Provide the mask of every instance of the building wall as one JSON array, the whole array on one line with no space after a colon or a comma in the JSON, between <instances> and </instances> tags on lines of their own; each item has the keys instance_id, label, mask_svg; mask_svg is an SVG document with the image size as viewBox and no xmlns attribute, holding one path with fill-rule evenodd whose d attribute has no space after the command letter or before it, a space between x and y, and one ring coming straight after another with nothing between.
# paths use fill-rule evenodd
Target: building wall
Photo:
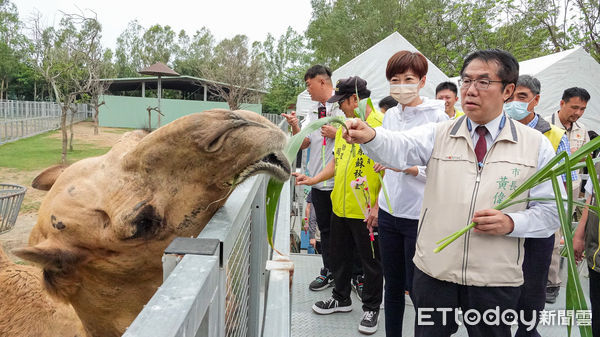
<instances>
[{"instance_id":1,"label":"building wall","mask_svg":"<svg viewBox=\"0 0 600 337\"><path fill-rule=\"evenodd\" d=\"M151 98L105 95L103 97L105 104L100 107L99 116L99 125L105 127L143 128L148 126L148 114L147 107L157 107L157 98ZM227 103L223 102L201 101L166 99L161 99L161 109L163 116L161 116L161 125L164 125L182 116L215 108L221 108L228 109ZM262 104L242 104L243 109L261 113L262 108ZM151 113L152 119L152 128L157 128L158 116L157 112L153 110Z\"/></svg>"}]
</instances>

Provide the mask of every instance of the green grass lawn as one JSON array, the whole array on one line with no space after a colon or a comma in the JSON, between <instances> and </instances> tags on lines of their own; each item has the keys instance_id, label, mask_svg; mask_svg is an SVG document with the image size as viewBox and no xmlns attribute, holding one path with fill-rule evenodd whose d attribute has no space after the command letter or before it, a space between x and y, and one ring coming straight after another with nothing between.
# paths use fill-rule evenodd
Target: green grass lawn
<instances>
[{"instance_id":1,"label":"green grass lawn","mask_svg":"<svg viewBox=\"0 0 600 337\"><path fill-rule=\"evenodd\" d=\"M62 148L62 143L60 139L52 138L50 136L59 131L53 131L2 145L0 145L0 167L13 168L21 170L33 170L42 169L60 163ZM79 144L74 142L73 146L74 150L67 153L67 161L71 163L84 158L101 155L108 151L111 147L98 147L91 144Z\"/></svg>"}]
</instances>

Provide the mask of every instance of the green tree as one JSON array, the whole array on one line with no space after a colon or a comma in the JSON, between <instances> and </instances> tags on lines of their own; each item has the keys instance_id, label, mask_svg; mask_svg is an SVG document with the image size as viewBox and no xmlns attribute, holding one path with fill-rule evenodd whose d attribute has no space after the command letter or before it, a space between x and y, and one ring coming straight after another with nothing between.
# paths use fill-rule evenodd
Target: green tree
<instances>
[{"instance_id":1,"label":"green tree","mask_svg":"<svg viewBox=\"0 0 600 337\"><path fill-rule=\"evenodd\" d=\"M374 44L378 42L393 32L398 28L397 19L402 17L407 0L339 0L334 2L326 0L311 0L313 11L312 17L306 32L310 47L314 50L315 60L320 63L326 64L335 69L347 62Z\"/></svg>"},{"instance_id":2,"label":"green tree","mask_svg":"<svg viewBox=\"0 0 600 337\"><path fill-rule=\"evenodd\" d=\"M260 46L256 43L250 46L247 36L243 35L237 35L232 38L223 40L215 46L211 60L200 66L202 69L201 73L203 78L222 83L209 82L208 85L209 90L212 94L221 98L227 102L231 110L236 110L240 108L242 104L256 100L260 95L257 91L252 89L260 89L264 88L265 75L264 63L260 51Z\"/></svg>"},{"instance_id":3,"label":"green tree","mask_svg":"<svg viewBox=\"0 0 600 337\"><path fill-rule=\"evenodd\" d=\"M115 52L115 64L116 72L118 77L135 77L140 75L136 72L143 68L142 53L143 47L142 36L145 29L135 20L130 22L125 30L121 33L117 39L117 46Z\"/></svg>"},{"instance_id":4,"label":"green tree","mask_svg":"<svg viewBox=\"0 0 600 337\"><path fill-rule=\"evenodd\" d=\"M268 92L264 97L263 104L263 112L270 113L280 113L285 112L290 105L296 102L297 95L304 90L304 85L303 76L304 72L311 62L310 55L305 46L304 38L290 27L276 40L270 33L262 44L262 56L266 67Z\"/></svg>"},{"instance_id":5,"label":"green tree","mask_svg":"<svg viewBox=\"0 0 600 337\"><path fill-rule=\"evenodd\" d=\"M7 99L9 84L17 81L19 73L20 64L23 58L23 54L21 50L21 46L26 39L21 33L21 22L19 21L17 8L14 4L7 0L0 0L0 99Z\"/></svg>"},{"instance_id":6,"label":"green tree","mask_svg":"<svg viewBox=\"0 0 600 337\"><path fill-rule=\"evenodd\" d=\"M151 65L157 62L161 62L165 64L171 64L173 54L176 50L175 41L175 33L169 25L163 26L155 24L145 31L142 37L142 45L140 58L144 67Z\"/></svg>"},{"instance_id":7,"label":"green tree","mask_svg":"<svg viewBox=\"0 0 600 337\"><path fill-rule=\"evenodd\" d=\"M174 69L181 74L199 77L203 76L203 69L207 63L211 62L212 54L215 44L215 40L212 34L208 28L202 27L201 29L196 31L194 35L190 38L184 32L179 34L178 43L178 50L177 57L174 61Z\"/></svg>"},{"instance_id":8,"label":"green tree","mask_svg":"<svg viewBox=\"0 0 600 337\"><path fill-rule=\"evenodd\" d=\"M43 26L40 14L32 19L31 29L32 33L31 39L30 59L33 66L45 80L51 88L56 101L61 107L62 163L66 163L67 159L68 132L67 127L67 115L76 100L88 92L93 79L89 71L93 56L99 50L101 26L95 17L87 17L83 15L65 15L56 28Z\"/></svg>"}]
</instances>

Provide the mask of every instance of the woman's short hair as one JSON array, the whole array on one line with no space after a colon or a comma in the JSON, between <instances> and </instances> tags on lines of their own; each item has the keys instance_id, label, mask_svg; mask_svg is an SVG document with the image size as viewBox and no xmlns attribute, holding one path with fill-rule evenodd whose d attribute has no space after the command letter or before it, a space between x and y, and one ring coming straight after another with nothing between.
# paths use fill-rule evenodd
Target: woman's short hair
<instances>
[{"instance_id":1,"label":"woman's short hair","mask_svg":"<svg viewBox=\"0 0 600 337\"><path fill-rule=\"evenodd\" d=\"M386 71L386 76L389 81L394 76L405 72L411 70L420 78L424 77L428 71L428 64L427 60L421 53L417 52L411 52L406 50L402 50L394 54L388 61Z\"/></svg>"}]
</instances>

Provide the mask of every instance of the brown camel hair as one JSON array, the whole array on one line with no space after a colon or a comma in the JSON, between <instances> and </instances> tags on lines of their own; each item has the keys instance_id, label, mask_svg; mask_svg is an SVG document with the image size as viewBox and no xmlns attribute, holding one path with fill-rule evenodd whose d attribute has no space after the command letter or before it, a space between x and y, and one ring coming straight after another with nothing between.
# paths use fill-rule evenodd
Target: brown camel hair
<instances>
[{"instance_id":1,"label":"brown camel hair","mask_svg":"<svg viewBox=\"0 0 600 337\"><path fill-rule=\"evenodd\" d=\"M40 208L37 222L30 236L29 247L14 251L14 254L43 267L45 287L51 294L70 302L91 336L120 336L141 310L162 282L161 255L168 244L177 236L196 236L219 207L223 205L233 183L239 183L255 173L267 173L280 180L289 178L290 167L282 152L287 138L282 131L257 113L244 111L211 110L185 116L149 134L139 131L128 133L105 155L80 161L64 169L51 168L35 179L41 186L50 189Z\"/></svg>"},{"instance_id":2,"label":"brown camel hair","mask_svg":"<svg viewBox=\"0 0 600 337\"><path fill-rule=\"evenodd\" d=\"M45 292L42 281L42 270L32 266L13 264L0 246L0 297L0 336L7 337L85 337L86 335L81 322L70 304L62 302L50 296Z\"/></svg>"}]
</instances>

